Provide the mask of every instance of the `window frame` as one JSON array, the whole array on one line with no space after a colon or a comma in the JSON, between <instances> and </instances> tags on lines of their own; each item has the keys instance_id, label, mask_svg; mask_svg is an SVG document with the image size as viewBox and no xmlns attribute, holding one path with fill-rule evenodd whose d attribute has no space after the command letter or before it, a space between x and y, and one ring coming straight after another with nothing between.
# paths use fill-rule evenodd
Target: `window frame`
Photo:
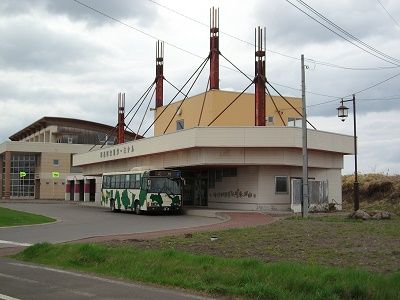
<instances>
[{"instance_id":1,"label":"window frame","mask_svg":"<svg viewBox=\"0 0 400 300\"><path fill-rule=\"evenodd\" d=\"M275 194L288 194L289 192L288 180L288 176L284 175L279 175L275 176ZM285 191L278 191L278 178L283 178L285 179L285 183L286 187Z\"/></svg>"}]
</instances>

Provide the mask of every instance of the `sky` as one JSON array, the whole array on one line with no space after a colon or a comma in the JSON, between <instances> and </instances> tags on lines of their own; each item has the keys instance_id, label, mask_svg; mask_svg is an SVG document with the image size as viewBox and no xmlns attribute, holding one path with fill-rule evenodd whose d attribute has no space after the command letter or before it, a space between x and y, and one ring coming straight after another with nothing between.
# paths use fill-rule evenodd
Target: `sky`
<instances>
[{"instance_id":1,"label":"sky","mask_svg":"<svg viewBox=\"0 0 400 300\"><path fill-rule=\"evenodd\" d=\"M339 98L351 99L351 94L356 93L359 169L361 173L380 172L392 174L400 174L400 65L389 61L388 56L400 59L400 1L393 0L368 0L306 1L308 5L372 48L365 48L370 52L376 49L387 55L385 60L364 51L336 35L297 9L286 0L252 1L223 0L217 1L109 0L0 0L0 141L8 140L9 136L44 116L69 117L115 125L117 121L117 96L119 92L126 92L126 111L130 110L153 81L155 76L155 46L157 38L165 42L164 76L176 86L181 87L209 53L209 8L215 7L220 9L220 52L250 77L254 77L254 30L256 26L266 27L266 76L279 92L288 96L301 97L301 53L306 57L306 95L308 119L317 129L353 135L352 104L348 103L350 115L343 123L338 117L336 109L340 104ZM220 89L242 91L249 81L221 56L220 61ZM144 122L138 134L143 133L153 121L153 112L146 109L147 99L129 126L136 132L143 117ZM191 91L192 96L207 89L208 64ZM348 174L354 171L354 156L346 156L343 173ZM165 82L165 101L169 101L175 94L174 88ZM289 1L306 11L297 0ZM373 86L391 77L387 82Z\"/></svg>"}]
</instances>

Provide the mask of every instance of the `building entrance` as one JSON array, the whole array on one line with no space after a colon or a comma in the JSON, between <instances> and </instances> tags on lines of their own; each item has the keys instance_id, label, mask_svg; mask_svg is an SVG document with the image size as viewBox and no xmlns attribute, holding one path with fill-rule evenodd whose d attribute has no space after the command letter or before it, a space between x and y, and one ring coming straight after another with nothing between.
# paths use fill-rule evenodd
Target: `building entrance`
<instances>
[{"instance_id":1,"label":"building entrance","mask_svg":"<svg viewBox=\"0 0 400 300\"><path fill-rule=\"evenodd\" d=\"M184 206L208 206L208 170L182 170L182 175L185 180L185 185L183 188L183 193L182 197Z\"/></svg>"}]
</instances>

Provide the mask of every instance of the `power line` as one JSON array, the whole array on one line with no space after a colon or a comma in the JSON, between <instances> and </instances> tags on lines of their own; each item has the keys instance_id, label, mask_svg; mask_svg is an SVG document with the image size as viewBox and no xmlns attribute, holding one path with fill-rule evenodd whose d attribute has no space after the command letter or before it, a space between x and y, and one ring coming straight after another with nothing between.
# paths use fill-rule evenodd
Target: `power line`
<instances>
[{"instance_id":1,"label":"power line","mask_svg":"<svg viewBox=\"0 0 400 300\"><path fill-rule=\"evenodd\" d=\"M142 30L128 24L97 9L82 2L78 0L71 0L73 1L80 5L85 7L99 14L116 22L120 24L130 28L136 31L153 39L158 40L162 40L157 37ZM204 57L203 57L183 48L171 43L164 41L164 43L172 47L184 52L202 59L204 59Z\"/></svg>"},{"instance_id":2,"label":"power line","mask_svg":"<svg viewBox=\"0 0 400 300\"><path fill-rule=\"evenodd\" d=\"M392 61L376 54L362 47L351 40L352 39L347 38L334 30L321 22L314 17L309 14L288 0L285 1L287 2L300 11L306 15L310 18L318 23L336 35L340 37L348 42L352 44L363 51L372 55L376 57L377 58L392 64L396 66L399 66L399 64Z\"/></svg>"},{"instance_id":3,"label":"power line","mask_svg":"<svg viewBox=\"0 0 400 300\"><path fill-rule=\"evenodd\" d=\"M383 9L384 9L387 14L400 29L400 24L398 22L389 12L382 3L378 0L376 0Z\"/></svg>"},{"instance_id":4,"label":"power line","mask_svg":"<svg viewBox=\"0 0 400 300\"><path fill-rule=\"evenodd\" d=\"M327 62L311 59L305 59L305 60L312 63L327 67L343 69L348 70L365 71L382 70L390 69L399 68L400 66L392 66L370 67L355 67L343 66ZM187 19L200 25L208 28L209 25L182 13L158 2L153 0L147 0L151 3L167 10L182 17ZM224 31L220 31L220 33L225 35L231 38L241 42L254 48L254 43L248 41L240 38ZM294 60L299 61L301 58L296 57L280 52L270 49L266 49L266 51L275 54Z\"/></svg>"},{"instance_id":5,"label":"power line","mask_svg":"<svg viewBox=\"0 0 400 300\"><path fill-rule=\"evenodd\" d=\"M388 59L393 61L397 64L400 63L400 60L384 53L384 52L380 51L356 37L335 23L319 12L303 1L301 0L297 0L298 4L299 3L311 11L326 22L350 38L361 44L371 50Z\"/></svg>"},{"instance_id":6,"label":"power line","mask_svg":"<svg viewBox=\"0 0 400 300\"><path fill-rule=\"evenodd\" d=\"M372 85L360 90L353 93L351 93L343 97L339 97L335 99L318 103L306 106L308 107L312 107L327 104L336 101L341 99L339 98L345 98L350 96L354 94L359 94L373 88L382 84L390 80L399 76L400 76L400 73L398 73L392 76ZM393 100L391 99L385 99L388 100Z\"/></svg>"}]
</instances>

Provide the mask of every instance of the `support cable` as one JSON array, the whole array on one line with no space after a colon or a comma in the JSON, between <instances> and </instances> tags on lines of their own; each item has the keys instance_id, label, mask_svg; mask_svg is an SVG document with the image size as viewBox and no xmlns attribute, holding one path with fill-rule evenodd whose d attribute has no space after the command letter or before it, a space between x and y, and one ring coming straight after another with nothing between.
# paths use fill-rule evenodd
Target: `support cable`
<instances>
[{"instance_id":1,"label":"support cable","mask_svg":"<svg viewBox=\"0 0 400 300\"><path fill-rule=\"evenodd\" d=\"M266 81L266 82L275 92L291 106L302 118L303 116L289 101L276 89L268 82L270 81ZM314 130L317 130L316 127L307 120L307 123L312 126Z\"/></svg>"},{"instance_id":2,"label":"support cable","mask_svg":"<svg viewBox=\"0 0 400 300\"><path fill-rule=\"evenodd\" d=\"M197 126L200 126L200 124L203 112L205 102L209 87L210 83L210 75L207 82L206 90L205 91L202 105L199 117L198 124Z\"/></svg>"},{"instance_id":3,"label":"support cable","mask_svg":"<svg viewBox=\"0 0 400 300\"><path fill-rule=\"evenodd\" d=\"M235 98L232 102L213 119L207 126L209 126L215 122L231 105L241 96L243 95L254 82L252 81L240 94L236 97Z\"/></svg>"},{"instance_id":4,"label":"support cable","mask_svg":"<svg viewBox=\"0 0 400 300\"><path fill-rule=\"evenodd\" d=\"M149 107L154 97L154 96L156 89L157 88L154 88L152 94L150 98L144 114L138 129L137 132L138 134L140 130L146 115L149 109ZM134 139L135 142L137 136L137 134Z\"/></svg>"},{"instance_id":5,"label":"support cable","mask_svg":"<svg viewBox=\"0 0 400 300\"><path fill-rule=\"evenodd\" d=\"M103 143L100 148L103 148L106 143L107 143L109 139L112 135L115 130L116 132L116 130L118 126L118 123L116 126L109 131L108 132L106 135L107 138L106 139ZM97 141L89 150L88 152L89 152L98 145Z\"/></svg>"},{"instance_id":6,"label":"support cable","mask_svg":"<svg viewBox=\"0 0 400 300\"><path fill-rule=\"evenodd\" d=\"M238 71L248 79L252 82L253 82L253 79L252 79L240 69L233 63L220 52L218 53L229 63Z\"/></svg>"},{"instance_id":7,"label":"support cable","mask_svg":"<svg viewBox=\"0 0 400 300\"><path fill-rule=\"evenodd\" d=\"M124 118L125 120L128 116L136 106L148 92L154 85L155 83L155 79L152 83L141 96L137 102L135 104L125 116Z\"/></svg>"},{"instance_id":8,"label":"support cable","mask_svg":"<svg viewBox=\"0 0 400 300\"><path fill-rule=\"evenodd\" d=\"M170 101L164 108L161 112L150 125L147 129L143 134L143 136L146 134L159 118L165 111L169 106L176 98L181 92L184 87L188 84L193 77L195 75L205 62L207 62L209 58L209 55L200 65L196 70L189 78L181 88Z\"/></svg>"},{"instance_id":9,"label":"support cable","mask_svg":"<svg viewBox=\"0 0 400 300\"><path fill-rule=\"evenodd\" d=\"M164 77L162 78L168 83L180 93L184 96L185 94L178 88L167 79Z\"/></svg>"},{"instance_id":10,"label":"support cable","mask_svg":"<svg viewBox=\"0 0 400 300\"><path fill-rule=\"evenodd\" d=\"M196 82L204 69L208 61L211 54L210 52L210 54L207 58L203 63L203 64L196 77L191 85L189 89L185 95L184 99L182 100L177 109L177 111L181 108L184 102L187 98L193 87ZM163 133L165 134L165 133L168 129L170 125L175 117L175 115L174 113L170 121L165 129Z\"/></svg>"},{"instance_id":11,"label":"support cable","mask_svg":"<svg viewBox=\"0 0 400 300\"><path fill-rule=\"evenodd\" d=\"M284 126L286 126L286 125L280 112L280 110L278 110L277 106L272 96L269 91L267 86L265 86L265 87L267 91L267 93L266 93L270 98L273 103L274 106Z\"/></svg>"},{"instance_id":12,"label":"support cable","mask_svg":"<svg viewBox=\"0 0 400 300\"><path fill-rule=\"evenodd\" d=\"M140 104L137 108L135 112L126 126L129 126L133 119L136 115L139 110L143 104L151 90L152 89L148 89L146 94L143 98ZM155 80L153 83L154 86L155 82Z\"/></svg>"}]
</instances>

